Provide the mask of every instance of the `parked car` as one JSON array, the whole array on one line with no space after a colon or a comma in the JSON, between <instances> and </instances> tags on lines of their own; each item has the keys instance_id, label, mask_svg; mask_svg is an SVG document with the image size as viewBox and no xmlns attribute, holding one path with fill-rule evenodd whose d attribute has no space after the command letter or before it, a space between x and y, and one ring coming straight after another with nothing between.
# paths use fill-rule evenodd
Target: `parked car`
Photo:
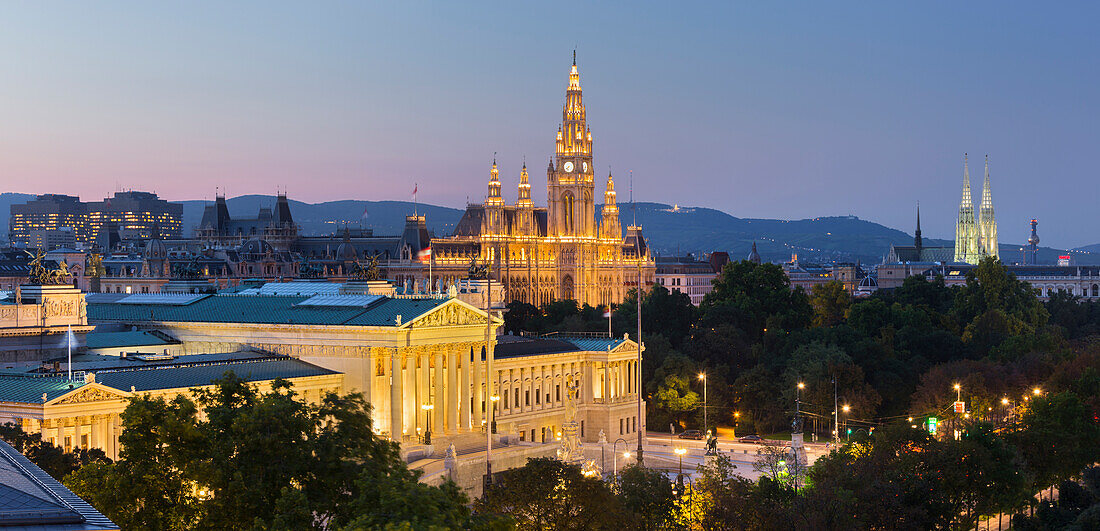
<instances>
[{"instance_id":1,"label":"parked car","mask_svg":"<svg viewBox=\"0 0 1100 531\"><path fill-rule=\"evenodd\" d=\"M759 435L752 434L741 437L736 440L741 443L745 443L760 444L764 442L764 438L763 440Z\"/></svg>"},{"instance_id":2,"label":"parked car","mask_svg":"<svg viewBox=\"0 0 1100 531\"><path fill-rule=\"evenodd\" d=\"M699 430L687 430L681 433L677 436L681 439L686 439L701 440L704 438L704 434Z\"/></svg>"}]
</instances>

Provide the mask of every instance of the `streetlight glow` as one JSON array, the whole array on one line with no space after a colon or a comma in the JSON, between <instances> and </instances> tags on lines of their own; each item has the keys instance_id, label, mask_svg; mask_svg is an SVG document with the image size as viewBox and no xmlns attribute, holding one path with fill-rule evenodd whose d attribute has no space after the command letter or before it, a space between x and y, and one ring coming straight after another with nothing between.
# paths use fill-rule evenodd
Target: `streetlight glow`
<instances>
[{"instance_id":1,"label":"streetlight glow","mask_svg":"<svg viewBox=\"0 0 1100 531\"><path fill-rule=\"evenodd\" d=\"M805 384L803 382L799 382L798 385L798 389L800 389L800 390L805 388Z\"/></svg>"},{"instance_id":2,"label":"streetlight glow","mask_svg":"<svg viewBox=\"0 0 1100 531\"><path fill-rule=\"evenodd\" d=\"M843 408L842 408L845 413L848 413L850 410L850 406L848 405L844 405Z\"/></svg>"},{"instance_id":3,"label":"streetlight glow","mask_svg":"<svg viewBox=\"0 0 1100 531\"><path fill-rule=\"evenodd\" d=\"M673 451L678 455L682 455L686 454L687 450L684 448L677 448Z\"/></svg>"},{"instance_id":4,"label":"streetlight glow","mask_svg":"<svg viewBox=\"0 0 1100 531\"><path fill-rule=\"evenodd\" d=\"M1007 405L1009 404L1009 400L1006 398L1002 398L1002 402L1001 400L1002 405Z\"/></svg>"},{"instance_id":5,"label":"streetlight glow","mask_svg":"<svg viewBox=\"0 0 1100 531\"><path fill-rule=\"evenodd\" d=\"M1041 394L1041 389L1038 387L1037 387L1033 389L1033 394L1037 396Z\"/></svg>"},{"instance_id":6,"label":"streetlight glow","mask_svg":"<svg viewBox=\"0 0 1100 531\"><path fill-rule=\"evenodd\" d=\"M701 380L705 380L706 376L705 373L701 373L698 375L698 379Z\"/></svg>"}]
</instances>

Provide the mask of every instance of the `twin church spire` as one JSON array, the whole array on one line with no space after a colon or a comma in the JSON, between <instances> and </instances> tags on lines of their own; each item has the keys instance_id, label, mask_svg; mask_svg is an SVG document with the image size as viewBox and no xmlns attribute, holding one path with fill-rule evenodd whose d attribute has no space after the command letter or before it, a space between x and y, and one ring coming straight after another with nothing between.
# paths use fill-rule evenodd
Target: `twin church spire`
<instances>
[{"instance_id":1,"label":"twin church spire","mask_svg":"<svg viewBox=\"0 0 1100 531\"><path fill-rule=\"evenodd\" d=\"M976 264L985 256L999 257L997 231L991 192L988 154L985 161L985 172L981 200L979 204L977 220L975 217L975 210L971 192L968 163L968 156L964 154L964 173L962 197L960 204L956 231L954 261Z\"/></svg>"}]
</instances>

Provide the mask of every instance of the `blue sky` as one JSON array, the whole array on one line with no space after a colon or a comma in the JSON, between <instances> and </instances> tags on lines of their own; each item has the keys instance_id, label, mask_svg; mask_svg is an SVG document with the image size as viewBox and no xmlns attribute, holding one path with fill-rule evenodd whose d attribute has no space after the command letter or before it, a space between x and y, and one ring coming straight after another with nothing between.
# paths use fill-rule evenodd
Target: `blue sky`
<instances>
[{"instance_id":1,"label":"blue sky","mask_svg":"<svg viewBox=\"0 0 1100 531\"><path fill-rule=\"evenodd\" d=\"M212 197L217 186L234 195L286 189L295 200L408 199L415 181L422 201L453 206L483 199L492 154L497 151L506 197L513 201L522 158L530 162L536 202L544 203L544 167L553 147L572 51L576 46L599 172L613 168L623 199L632 168L637 199L717 208L741 217L797 218L850 214L911 231L915 201L920 201L925 236L952 238L965 152L971 153L971 176L980 187L982 156L989 153L1001 241L1025 241L1030 217L1038 217L1044 245L1075 246L1100 242L1096 150L1100 137L1098 10L1096 3L950 2L618 3L220 2L98 3L10 3L0 6L0 177L7 191L75 193L95 200L118 188L152 189L171 200Z\"/></svg>"}]
</instances>

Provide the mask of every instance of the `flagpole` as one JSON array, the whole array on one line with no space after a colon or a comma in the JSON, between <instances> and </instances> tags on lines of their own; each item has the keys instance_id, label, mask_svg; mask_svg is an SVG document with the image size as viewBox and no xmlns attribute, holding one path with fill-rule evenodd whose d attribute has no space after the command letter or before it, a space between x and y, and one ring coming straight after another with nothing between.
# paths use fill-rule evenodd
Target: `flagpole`
<instances>
[{"instance_id":1,"label":"flagpole","mask_svg":"<svg viewBox=\"0 0 1100 531\"><path fill-rule=\"evenodd\" d=\"M66 337L66 341L68 349L68 365L67 369L68 373L68 380L72 381L71 353L72 347L72 334L71 325L68 325L68 328Z\"/></svg>"}]
</instances>

